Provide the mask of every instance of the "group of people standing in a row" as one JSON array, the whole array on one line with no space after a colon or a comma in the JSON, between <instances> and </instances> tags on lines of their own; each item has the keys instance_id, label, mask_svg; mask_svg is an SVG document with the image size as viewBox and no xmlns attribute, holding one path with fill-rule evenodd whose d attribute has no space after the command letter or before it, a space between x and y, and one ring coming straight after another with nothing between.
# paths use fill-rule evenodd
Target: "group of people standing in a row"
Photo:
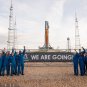
<instances>
[{"instance_id":1,"label":"group of people standing in a row","mask_svg":"<svg viewBox=\"0 0 87 87\"><path fill-rule=\"evenodd\" d=\"M83 76L86 74L87 70L87 54L84 48L82 46L83 51L82 52L80 48L78 53L76 50L76 53L73 58L74 71L74 75L78 76L78 65L80 68L80 75Z\"/></svg>"},{"instance_id":2,"label":"group of people standing in a row","mask_svg":"<svg viewBox=\"0 0 87 87\"><path fill-rule=\"evenodd\" d=\"M9 75L13 76L14 75L21 75L19 74L24 75L24 61L25 49L25 45L24 48L23 53L22 51L16 52L13 48L11 54L10 51L4 52L6 51L2 51L2 53L0 53L0 76L4 76L6 73L7 77Z\"/></svg>"}]
</instances>

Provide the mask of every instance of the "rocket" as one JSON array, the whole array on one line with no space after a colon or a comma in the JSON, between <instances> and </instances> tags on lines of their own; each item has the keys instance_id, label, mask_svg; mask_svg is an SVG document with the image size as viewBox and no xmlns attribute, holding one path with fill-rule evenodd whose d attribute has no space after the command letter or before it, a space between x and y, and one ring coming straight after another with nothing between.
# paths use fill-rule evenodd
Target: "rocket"
<instances>
[{"instance_id":1,"label":"rocket","mask_svg":"<svg viewBox=\"0 0 87 87\"><path fill-rule=\"evenodd\" d=\"M48 21L45 21L45 44L46 48L48 48L49 42L49 26Z\"/></svg>"}]
</instances>

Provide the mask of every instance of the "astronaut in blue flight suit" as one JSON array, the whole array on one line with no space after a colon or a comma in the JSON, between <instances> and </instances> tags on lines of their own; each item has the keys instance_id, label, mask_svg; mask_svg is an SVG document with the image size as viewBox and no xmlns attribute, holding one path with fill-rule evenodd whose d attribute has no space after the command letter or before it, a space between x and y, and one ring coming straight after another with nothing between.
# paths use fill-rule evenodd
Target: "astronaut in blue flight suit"
<instances>
[{"instance_id":1,"label":"astronaut in blue flight suit","mask_svg":"<svg viewBox=\"0 0 87 87\"><path fill-rule=\"evenodd\" d=\"M16 68L16 52L14 48L12 48L12 54L14 54L13 65L13 74L17 75L16 74L16 71L17 73Z\"/></svg>"},{"instance_id":2,"label":"astronaut in blue flight suit","mask_svg":"<svg viewBox=\"0 0 87 87\"><path fill-rule=\"evenodd\" d=\"M16 68L16 53L17 55L16 51L12 53L14 53L14 62L13 67L14 65L13 70L13 74L17 75L15 74L17 73Z\"/></svg>"},{"instance_id":3,"label":"astronaut in blue flight suit","mask_svg":"<svg viewBox=\"0 0 87 87\"><path fill-rule=\"evenodd\" d=\"M6 54L6 70L8 76L10 72L10 53L9 50Z\"/></svg>"},{"instance_id":4,"label":"astronaut in blue flight suit","mask_svg":"<svg viewBox=\"0 0 87 87\"><path fill-rule=\"evenodd\" d=\"M87 73L87 53L84 54L84 58L85 68L85 73Z\"/></svg>"},{"instance_id":5,"label":"astronaut in blue flight suit","mask_svg":"<svg viewBox=\"0 0 87 87\"><path fill-rule=\"evenodd\" d=\"M87 75L87 54L86 52L85 63L85 68L86 70L85 69Z\"/></svg>"},{"instance_id":6,"label":"astronaut in blue flight suit","mask_svg":"<svg viewBox=\"0 0 87 87\"><path fill-rule=\"evenodd\" d=\"M6 74L8 74L8 66L9 56L7 51L6 53L4 65L4 73L6 69Z\"/></svg>"},{"instance_id":7,"label":"astronaut in blue flight suit","mask_svg":"<svg viewBox=\"0 0 87 87\"><path fill-rule=\"evenodd\" d=\"M86 71L86 52L84 55L84 59L85 69L85 73Z\"/></svg>"},{"instance_id":8,"label":"astronaut in blue flight suit","mask_svg":"<svg viewBox=\"0 0 87 87\"><path fill-rule=\"evenodd\" d=\"M16 55L17 57L17 52L15 50L14 55L15 61L14 66L14 70L16 72L14 72L16 76L17 72L17 66L16 68L17 64L17 60Z\"/></svg>"},{"instance_id":9,"label":"astronaut in blue flight suit","mask_svg":"<svg viewBox=\"0 0 87 87\"><path fill-rule=\"evenodd\" d=\"M15 60L14 53L11 53L10 58L10 62L11 72L11 76L13 76L14 72L14 66Z\"/></svg>"},{"instance_id":10,"label":"astronaut in blue flight suit","mask_svg":"<svg viewBox=\"0 0 87 87\"><path fill-rule=\"evenodd\" d=\"M83 69L84 67L84 75L86 71L85 66L85 55L86 51L82 46L83 51L81 52L83 56L84 65Z\"/></svg>"},{"instance_id":11,"label":"astronaut in blue flight suit","mask_svg":"<svg viewBox=\"0 0 87 87\"><path fill-rule=\"evenodd\" d=\"M81 76L84 76L85 74L85 60L84 53L85 55L85 50L82 46L83 51L82 51L78 54L80 54L79 60L80 72Z\"/></svg>"},{"instance_id":12,"label":"astronaut in blue flight suit","mask_svg":"<svg viewBox=\"0 0 87 87\"><path fill-rule=\"evenodd\" d=\"M15 58L16 64L16 74L19 75L20 73L20 66L21 64L20 59L18 51Z\"/></svg>"},{"instance_id":13,"label":"astronaut in blue flight suit","mask_svg":"<svg viewBox=\"0 0 87 87\"><path fill-rule=\"evenodd\" d=\"M2 54L0 54L0 76L1 76L2 64Z\"/></svg>"},{"instance_id":14,"label":"astronaut in blue flight suit","mask_svg":"<svg viewBox=\"0 0 87 87\"><path fill-rule=\"evenodd\" d=\"M6 54L3 50L2 55L2 76L4 76L5 72L6 60Z\"/></svg>"},{"instance_id":15,"label":"astronaut in blue flight suit","mask_svg":"<svg viewBox=\"0 0 87 87\"><path fill-rule=\"evenodd\" d=\"M25 49L25 45L24 48L23 52L19 51L19 53L20 65L21 68L19 69L22 71L20 71L23 76L24 74L24 61Z\"/></svg>"},{"instance_id":16,"label":"astronaut in blue flight suit","mask_svg":"<svg viewBox=\"0 0 87 87\"><path fill-rule=\"evenodd\" d=\"M78 66L79 58L79 54L76 50L76 53L73 58L74 70L74 75L76 75L77 77L78 73Z\"/></svg>"},{"instance_id":17,"label":"astronaut in blue flight suit","mask_svg":"<svg viewBox=\"0 0 87 87\"><path fill-rule=\"evenodd\" d=\"M80 68L80 72L81 76L84 76L85 74L85 67L84 58L84 54L82 53L80 53L79 62Z\"/></svg>"}]
</instances>

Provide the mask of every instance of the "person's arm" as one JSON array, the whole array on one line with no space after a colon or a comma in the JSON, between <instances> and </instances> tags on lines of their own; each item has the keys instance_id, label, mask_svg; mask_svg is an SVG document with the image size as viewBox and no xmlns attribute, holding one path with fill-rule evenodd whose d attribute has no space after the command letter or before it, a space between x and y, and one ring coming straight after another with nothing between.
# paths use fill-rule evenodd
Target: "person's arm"
<instances>
[{"instance_id":1,"label":"person's arm","mask_svg":"<svg viewBox=\"0 0 87 87\"><path fill-rule=\"evenodd\" d=\"M83 52L82 53L84 54L86 52L84 48L82 46Z\"/></svg>"},{"instance_id":2,"label":"person's arm","mask_svg":"<svg viewBox=\"0 0 87 87\"><path fill-rule=\"evenodd\" d=\"M12 48L12 53L14 53L14 48Z\"/></svg>"},{"instance_id":3,"label":"person's arm","mask_svg":"<svg viewBox=\"0 0 87 87\"><path fill-rule=\"evenodd\" d=\"M25 50L26 52L25 47L24 45L23 55L25 55Z\"/></svg>"},{"instance_id":4,"label":"person's arm","mask_svg":"<svg viewBox=\"0 0 87 87\"><path fill-rule=\"evenodd\" d=\"M76 53L79 53L75 50L77 49L74 49Z\"/></svg>"}]
</instances>

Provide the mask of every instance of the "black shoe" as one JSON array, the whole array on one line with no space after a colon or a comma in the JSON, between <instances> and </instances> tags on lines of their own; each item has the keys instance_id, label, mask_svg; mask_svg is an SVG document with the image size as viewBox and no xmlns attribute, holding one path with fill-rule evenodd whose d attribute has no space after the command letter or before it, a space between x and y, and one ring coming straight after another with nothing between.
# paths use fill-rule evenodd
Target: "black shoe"
<instances>
[{"instance_id":1,"label":"black shoe","mask_svg":"<svg viewBox=\"0 0 87 87\"><path fill-rule=\"evenodd\" d=\"M84 74L81 74L81 76L84 76Z\"/></svg>"},{"instance_id":2,"label":"black shoe","mask_svg":"<svg viewBox=\"0 0 87 87\"><path fill-rule=\"evenodd\" d=\"M13 74L10 75L13 76Z\"/></svg>"},{"instance_id":3,"label":"black shoe","mask_svg":"<svg viewBox=\"0 0 87 87\"><path fill-rule=\"evenodd\" d=\"M78 74L73 74L76 76L78 76Z\"/></svg>"},{"instance_id":4,"label":"black shoe","mask_svg":"<svg viewBox=\"0 0 87 87\"><path fill-rule=\"evenodd\" d=\"M78 76L78 74L73 74L76 76Z\"/></svg>"},{"instance_id":5,"label":"black shoe","mask_svg":"<svg viewBox=\"0 0 87 87\"><path fill-rule=\"evenodd\" d=\"M19 74L16 75L19 76Z\"/></svg>"},{"instance_id":6,"label":"black shoe","mask_svg":"<svg viewBox=\"0 0 87 87\"><path fill-rule=\"evenodd\" d=\"M24 73L21 74L24 75Z\"/></svg>"},{"instance_id":7,"label":"black shoe","mask_svg":"<svg viewBox=\"0 0 87 87\"><path fill-rule=\"evenodd\" d=\"M4 76L4 74L1 75Z\"/></svg>"},{"instance_id":8,"label":"black shoe","mask_svg":"<svg viewBox=\"0 0 87 87\"><path fill-rule=\"evenodd\" d=\"M9 76L9 74L6 75Z\"/></svg>"},{"instance_id":9,"label":"black shoe","mask_svg":"<svg viewBox=\"0 0 87 87\"><path fill-rule=\"evenodd\" d=\"M13 74L16 75L16 73Z\"/></svg>"}]
</instances>

